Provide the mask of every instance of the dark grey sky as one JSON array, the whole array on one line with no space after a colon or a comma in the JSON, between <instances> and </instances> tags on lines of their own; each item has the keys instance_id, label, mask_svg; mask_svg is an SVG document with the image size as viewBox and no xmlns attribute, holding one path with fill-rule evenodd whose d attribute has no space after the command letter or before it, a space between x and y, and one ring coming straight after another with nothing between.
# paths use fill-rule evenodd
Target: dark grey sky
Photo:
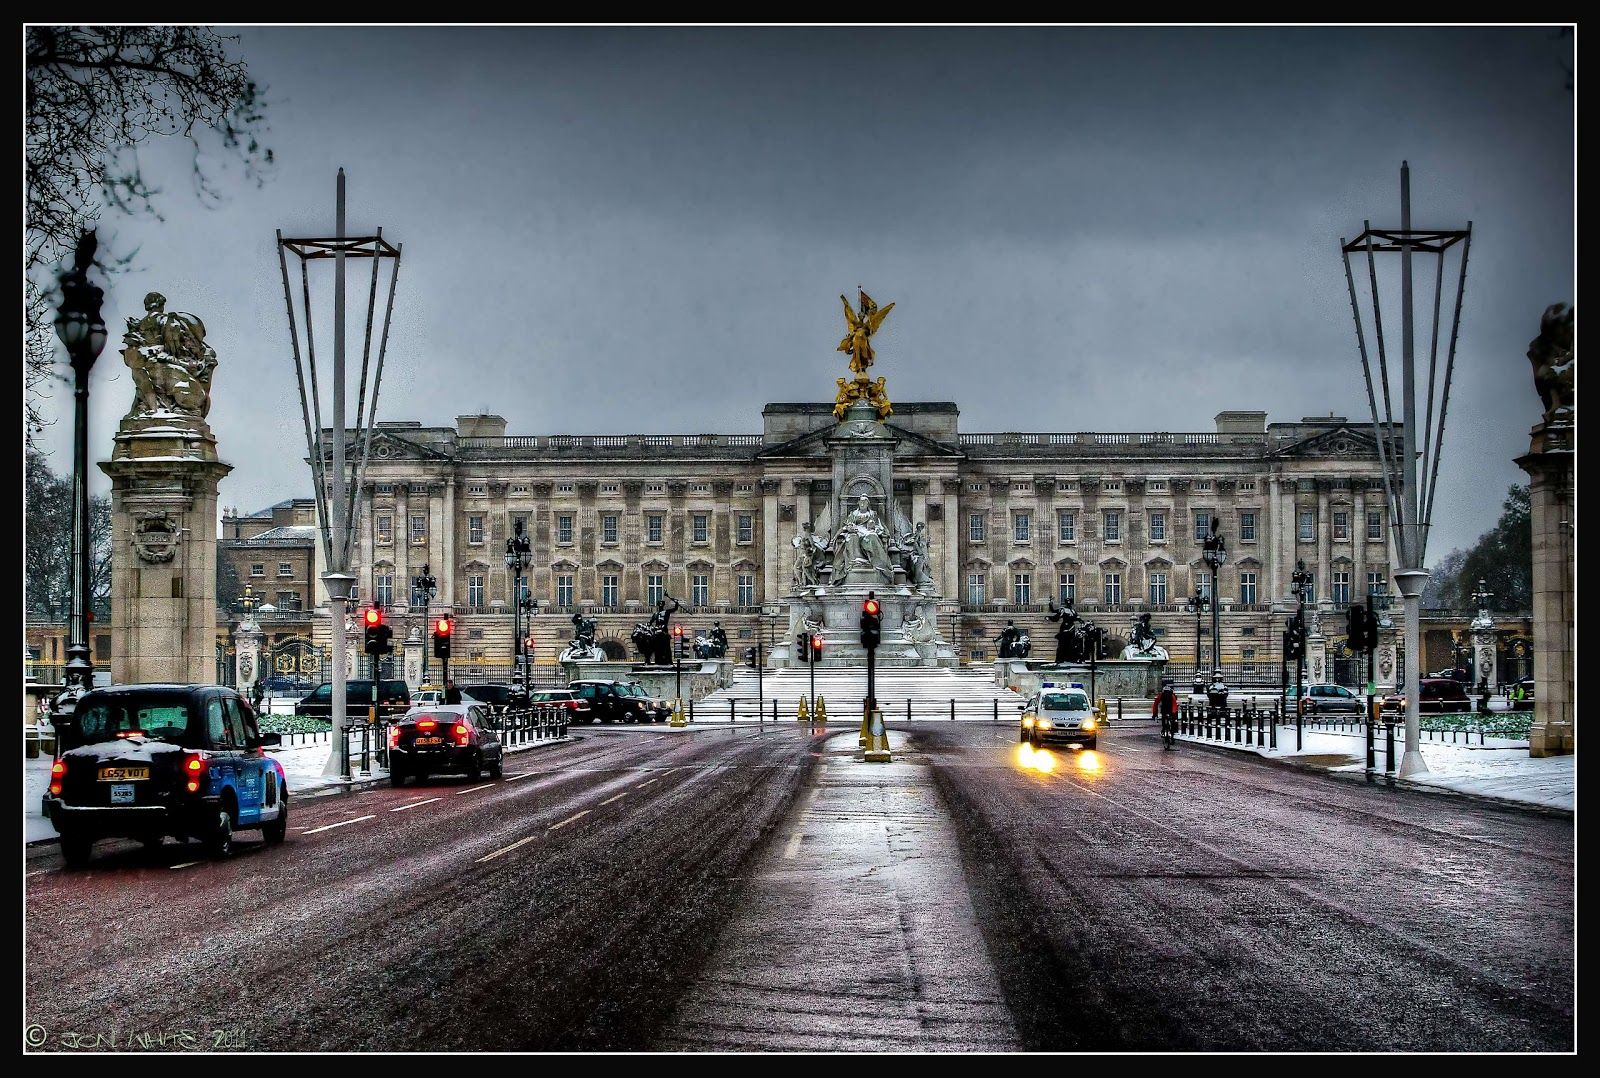
<instances>
[{"instance_id":1,"label":"dark grey sky","mask_svg":"<svg viewBox=\"0 0 1600 1078\"><path fill-rule=\"evenodd\" d=\"M211 420L232 472L220 500L246 511L310 490L272 234L331 235L335 168L348 169L352 228L383 227L406 247L380 417L447 425L460 413L504 414L512 433L757 432L766 401L830 400L845 367L838 295L861 286L894 309L876 342L892 400L956 400L965 431L1210 430L1220 409L1265 409L1273 421L1331 412L1368 419L1338 245L1367 219L1398 226L1398 164L1410 159L1417 226L1474 227L1473 252L1430 561L1491 526L1539 408L1524 354L1546 304L1574 298L1573 100L1560 65L1573 49L1551 29L1098 29L244 29L239 49L269 93L277 174L264 188L226 182L227 203L208 210L189 197L182 146L144 154L167 188L164 222L108 220L113 244L139 248L138 271L119 277L107 308L118 327L151 288L204 319L220 355ZM96 370L94 452L103 460L132 389L111 349ZM70 394L57 392L51 445L63 470L70 464Z\"/></svg>"}]
</instances>

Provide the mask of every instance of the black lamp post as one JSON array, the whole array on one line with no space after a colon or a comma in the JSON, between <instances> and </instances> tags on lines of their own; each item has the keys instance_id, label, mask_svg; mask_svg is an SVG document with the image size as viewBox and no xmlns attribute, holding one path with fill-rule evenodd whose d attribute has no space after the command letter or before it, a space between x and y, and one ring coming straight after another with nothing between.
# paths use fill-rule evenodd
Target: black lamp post
<instances>
[{"instance_id":1,"label":"black lamp post","mask_svg":"<svg viewBox=\"0 0 1600 1078\"><path fill-rule=\"evenodd\" d=\"M1218 602L1219 571L1227 556L1225 540L1219 530L1219 518L1212 516L1209 533L1203 541L1203 559L1211 568L1212 658L1212 679L1209 689L1210 703L1216 707L1225 707L1227 702L1227 689L1223 680L1220 650L1220 606Z\"/></svg>"},{"instance_id":2,"label":"black lamp post","mask_svg":"<svg viewBox=\"0 0 1600 1078\"><path fill-rule=\"evenodd\" d=\"M508 571L512 576L512 586L514 621L514 662L519 670L523 663L523 646L521 616L523 608L522 581L526 570L531 562L531 544L524 531L524 521L519 518L515 521L514 535L507 540L505 559ZM526 687L526 677L522 679Z\"/></svg>"},{"instance_id":3,"label":"black lamp post","mask_svg":"<svg viewBox=\"0 0 1600 1078\"><path fill-rule=\"evenodd\" d=\"M1297 688L1295 709L1296 713L1296 751L1300 751L1302 747L1301 715L1304 708L1304 652L1305 628L1304 609L1313 574L1306 570L1303 560L1297 560L1296 569L1291 575L1297 599L1297 609L1295 617L1295 631L1300 642L1296 662L1296 674Z\"/></svg>"},{"instance_id":4,"label":"black lamp post","mask_svg":"<svg viewBox=\"0 0 1600 1078\"><path fill-rule=\"evenodd\" d=\"M82 233L74 254L74 268L60 275L62 299L54 326L68 353L74 373L75 410L74 415L72 581L67 659L63 679L66 687L62 695L72 700L92 688L93 669L86 629L92 608L90 558L88 475L88 412L90 372L106 344L107 332L101 313L104 291L88 282L87 275L98 245L94 230Z\"/></svg>"},{"instance_id":5,"label":"black lamp post","mask_svg":"<svg viewBox=\"0 0 1600 1078\"><path fill-rule=\"evenodd\" d=\"M1196 642L1194 688L1195 693L1204 691L1204 679L1201 670L1201 614L1210 608L1210 599L1201 592L1197 584L1194 594L1186 598L1184 612L1194 614L1196 618Z\"/></svg>"},{"instance_id":6,"label":"black lamp post","mask_svg":"<svg viewBox=\"0 0 1600 1078\"><path fill-rule=\"evenodd\" d=\"M426 562L418 575L413 578L412 584L414 597L419 594L424 598L424 623L431 631L431 601L437 590L437 580L431 575L429 566ZM428 685L428 669L429 649L426 638L423 650L423 662L421 674L421 684Z\"/></svg>"}]
</instances>

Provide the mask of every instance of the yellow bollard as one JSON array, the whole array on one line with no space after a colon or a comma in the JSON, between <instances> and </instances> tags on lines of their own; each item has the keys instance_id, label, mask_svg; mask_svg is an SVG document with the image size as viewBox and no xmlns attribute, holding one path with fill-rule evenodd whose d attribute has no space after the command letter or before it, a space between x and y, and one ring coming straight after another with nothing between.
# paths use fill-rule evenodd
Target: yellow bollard
<instances>
[{"instance_id":1,"label":"yellow bollard","mask_svg":"<svg viewBox=\"0 0 1600 1078\"><path fill-rule=\"evenodd\" d=\"M674 707L672 715L669 721L669 726L674 727L685 727L688 725L684 711L681 698L676 698L674 702Z\"/></svg>"},{"instance_id":2,"label":"yellow bollard","mask_svg":"<svg viewBox=\"0 0 1600 1078\"><path fill-rule=\"evenodd\" d=\"M868 762L890 762L891 758L888 739L881 710L874 710L871 715L868 727L868 742L863 759Z\"/></svg>"},{"instance_id":3,"label":"yellow bollard","mask_svg":"<svg viewBox=\"0 0 1600 1078\"><path fill-rule=\"evenodd\" d=\"M799 701L797 712L797 721L803 723L809 723L809 715L806 698L802 696Z\"/></svg>"},{"instance_id":4,"label":"yellow bollard","mask_svg":"<svg viewBox=\"0 0 1600 1078\"><path fill-rule=\"evenodd\" d=\"M866 709L865 703L863 703L863 713L861 725L858 738L859 747L865 748L869 745L870 737L870 717Z\"/></svg>"},{"instance_id":5,"label":"yellow bollard","mask_svg":"<svg viewBox=\"0 0 1600 1078\"><path fill-rule=\"evenodd\" d=\"M825 725L827 720L825 702L825 698L819 696L816 701L815 710L815 721L819 724Z\"/></svg>"}]
</instances>

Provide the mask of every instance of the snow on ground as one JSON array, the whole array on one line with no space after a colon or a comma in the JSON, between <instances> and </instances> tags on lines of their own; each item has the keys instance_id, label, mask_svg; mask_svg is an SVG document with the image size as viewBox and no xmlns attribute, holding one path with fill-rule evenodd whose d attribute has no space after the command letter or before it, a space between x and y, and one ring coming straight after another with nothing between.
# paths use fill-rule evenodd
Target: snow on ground
<instances>
[{"instance_id":1,"label":"snow on ground","mask_svg":"<svg viewBox=\"0 0 1600 1078\"><path fill-rule=\"evenodd\" d=\"M1489 738L1484 746L1424 740L1420 749L1429 771L1405 781L1416 785L1567 811L1575 809L1575 755L1535 758L1528 756L1528 742ZM1329 772L1360 773L1365 769L1365 733L1304 729L1301 749L1297 754L1293 724L1279 726L1277 750L1234 744L1223 746L1276 759L1319 758ZM1384 766L1384 738L1379 734L1376 761L1380 774ZM1327 757L1348 757L1348 763L1326 763ZM1403 755L1403 738L1396 737L1396 756Z\"/></svg>"}]
</instances>

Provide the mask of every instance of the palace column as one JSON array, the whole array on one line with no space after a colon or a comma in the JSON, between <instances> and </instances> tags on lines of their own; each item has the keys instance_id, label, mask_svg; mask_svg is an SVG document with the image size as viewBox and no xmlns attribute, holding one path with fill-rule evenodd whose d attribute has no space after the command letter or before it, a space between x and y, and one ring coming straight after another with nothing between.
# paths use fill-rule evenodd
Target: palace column
<instances>
[{"instance_id":1,"label":"palace column","mask_svg":"<svg viewBox=\"0 0 1600 1078\"><path fill-rule=\"evenodd\" d=\"M1267 600L1269 604L1283 597L1280 563L1285 555L1280 532L1281 504L1281 479L1275 472L1269 477L1268 494L1264 508L1264 519L1262 523L1262 533L1266 538L1268 554L1267 559L1268 565Z\"/></svg>"},{"instance_id":2,"label":"palace column","mask_svg":"<svg viewBox=\"0 0 1600 1078\"><path fill-rule=\"evenodd\" d=\"M778 550L778 510L779 484L777 479L763 478L761 482L763 497L763 602L770 602L783 593L779 577L780 562Z\"/></svg>"},{"instance_id":3,"label":"palace column","mask_svg":"<svg viewBox=\"0 0 1600 1078\"><path fill-rule=\"evenodd\" d=\"M955 599L959 603L966 601L960 589L960 501L961 479L958 477L943 479L943 549L938 553L943 582L942 591L946 597Z\"/></svg>"},{"instance_id":4,"label":"palace column","mask_svg":"<svg viewBox=\"0 0 1600 1078\"><path fill-rule=\"evenodd\" d=\"M1353 602L1364 604L1368 602L1366 591L1367 560L1366 556L1365 493L1365 478L1353 478L1351 482L1353 490L1353 501L1350 537L1354 564L1351 592Z\"/></svg>"},{"instance_id":5,"label":"palace column","mask_svg":"<svg viewBox=\"0 0 1600 1078\"><path fill-rule=\"evenodd\" d=\"M1331 597L1331 530L1329 480L1322 478L1315 480L1317 493L1316 547L1317 551L1317 574L1316 583L1319 601L1322 597Z\"/></svg>"}]
</instances>

